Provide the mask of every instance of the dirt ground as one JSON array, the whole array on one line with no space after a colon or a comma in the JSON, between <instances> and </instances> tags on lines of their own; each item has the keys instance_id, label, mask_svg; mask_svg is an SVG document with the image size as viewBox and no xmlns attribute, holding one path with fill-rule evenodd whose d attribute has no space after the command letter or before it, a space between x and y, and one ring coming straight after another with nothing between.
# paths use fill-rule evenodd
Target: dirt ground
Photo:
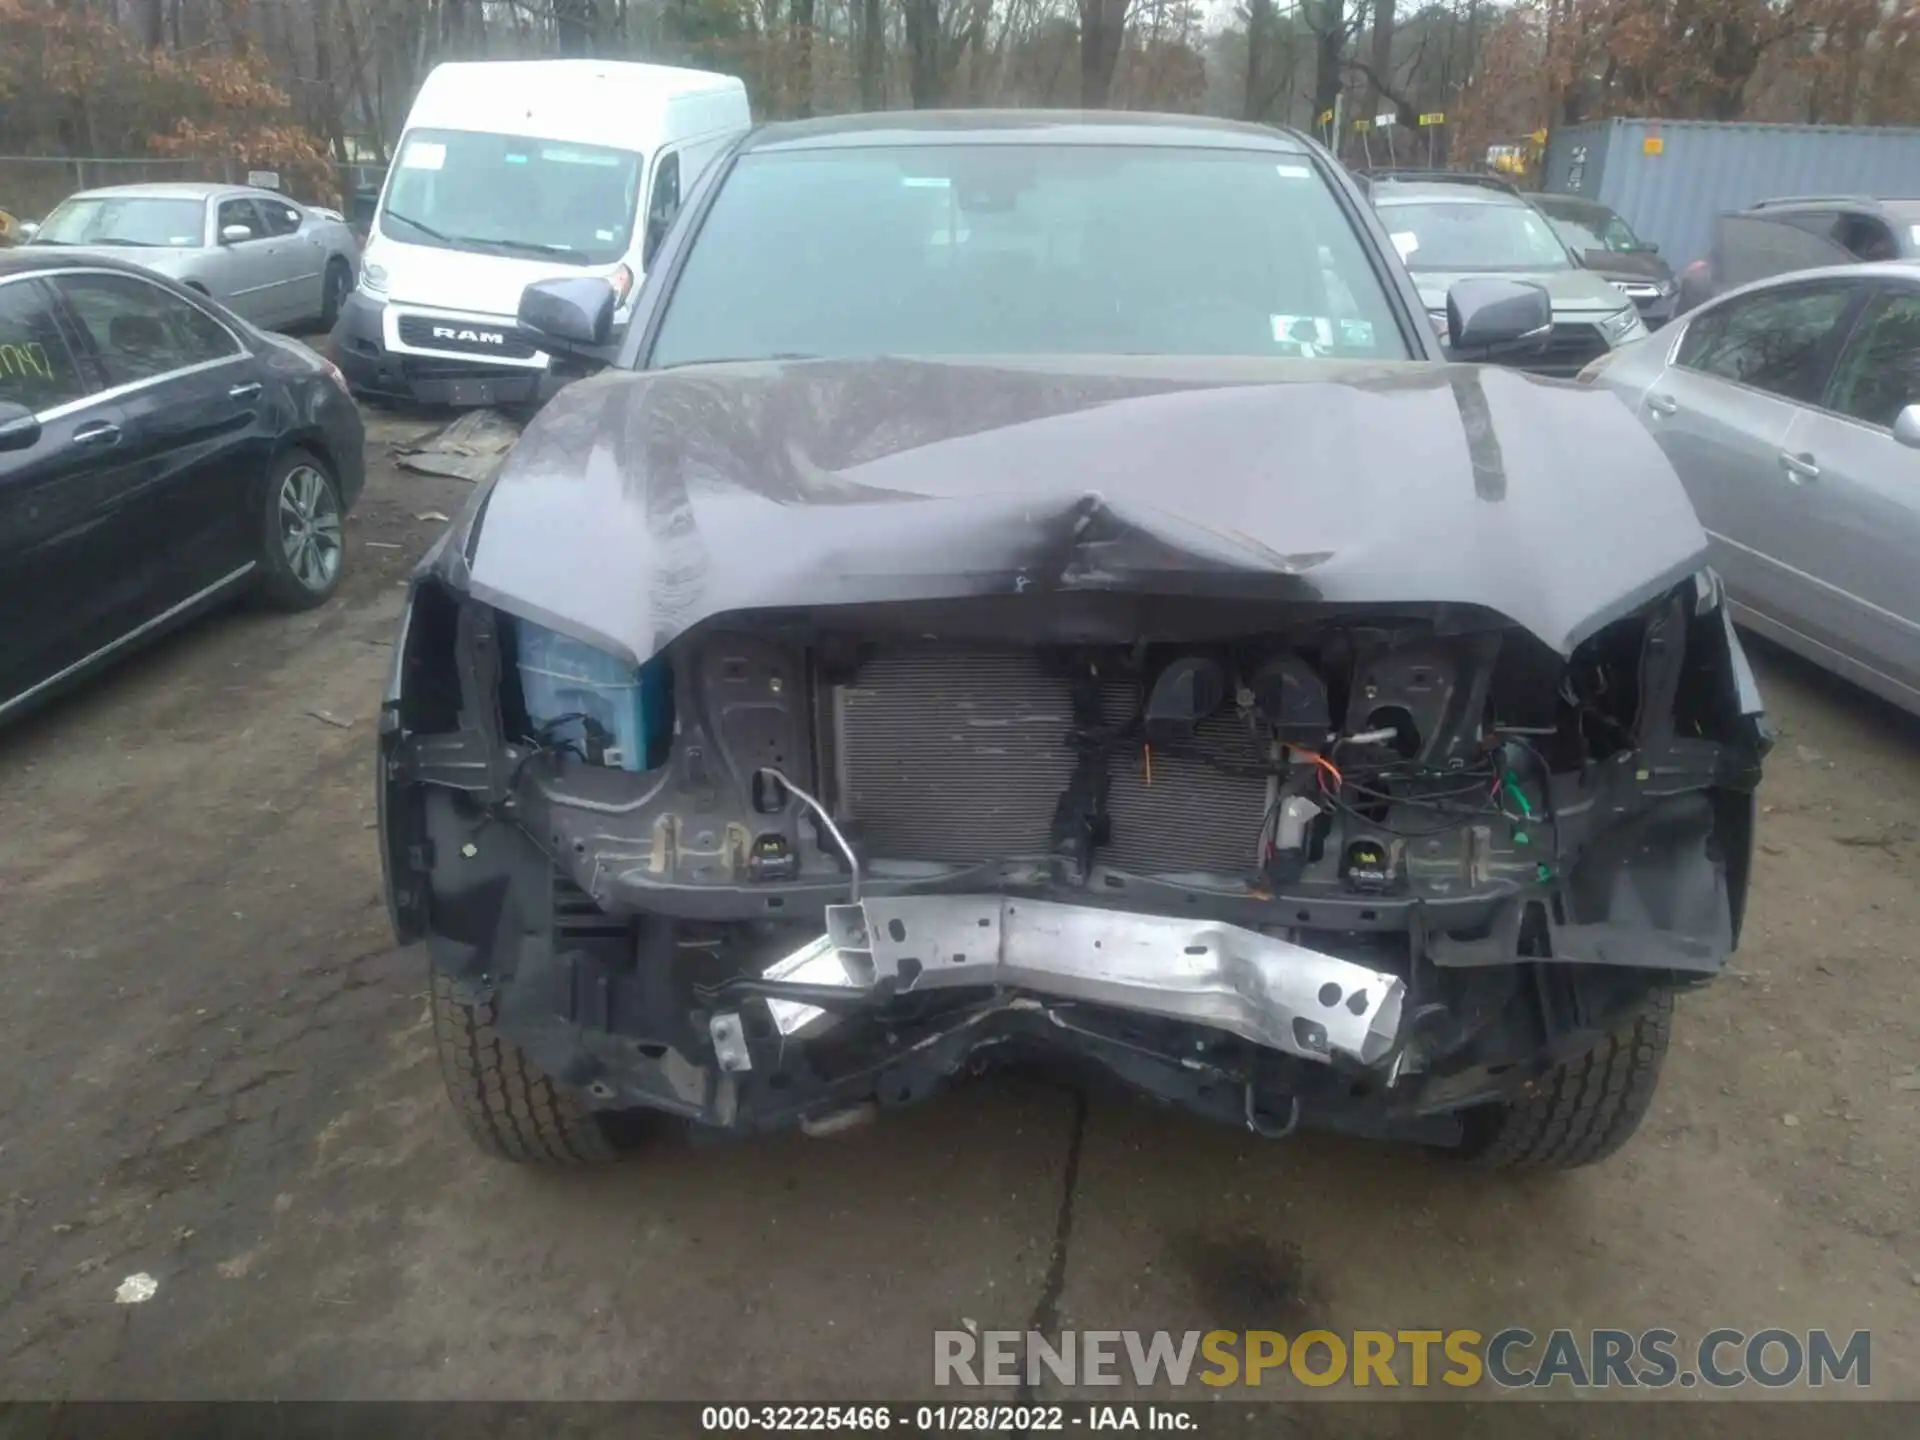
<instances>
[{"instance_id":1,"label":"dirt ground","mask_svg":"<svg viewBox=\"0 0 1920 1440\"><path fill-rule=\"evenodd\" d=\"M611 1172L557 1177L498 1165L469 1147L443 1100L425 1015L423 958L391 944L374 842L373 720L405 573L466 487L399 473L382 458L399 422L376 423L369 493L349 524L351 574L335 603L296 619L239 611L199 624L0 739L0 1396L892 1398L929 1395L935 1328L1248 1328L1668 1326L1692 1338L1715 1326L1872 1329L1874 1392L1920 1398L1920 909L1920 726L1769 650L1755 656L1782 738L1768 773L1749 933L1731 977L1684 1001L1655 1113L1623 1155L1590 1172L1522 1180L1471 1173L1416 1152L1314 1136L1273 1143L1098 1092L1089 1099L1033 1080L991 1080L839 1138L661 1150ZM144 1305L115 1304L116 1286L141 1271L159 1286Z\"/></svg>"}]
</instances>

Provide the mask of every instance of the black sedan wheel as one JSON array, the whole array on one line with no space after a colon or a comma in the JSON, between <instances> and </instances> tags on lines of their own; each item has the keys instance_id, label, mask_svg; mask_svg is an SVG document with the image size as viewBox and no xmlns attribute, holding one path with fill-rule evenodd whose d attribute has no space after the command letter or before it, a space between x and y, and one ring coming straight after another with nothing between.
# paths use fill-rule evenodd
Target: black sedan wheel
<instances>
[{"instance_id":1,"label":"black sedan wheel","mask_svg":"<svg viewBox=\"0 0 1920 1440\"><path fill-rule=\"evenodd\" d=\"M282 455L275 463L268 485L262 560L264 598L277 609L302 610L321 604L337 589L343 568L344 554L341 501L336 483L327 467L310 453L294 450Z\"/></svg>"}]
</instances>

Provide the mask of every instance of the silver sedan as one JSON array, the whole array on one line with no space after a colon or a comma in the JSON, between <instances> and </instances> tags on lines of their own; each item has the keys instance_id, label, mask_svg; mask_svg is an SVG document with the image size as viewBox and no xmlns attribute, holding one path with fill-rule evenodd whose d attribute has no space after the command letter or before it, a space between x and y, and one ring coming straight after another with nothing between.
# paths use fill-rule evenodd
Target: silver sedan
<instances>
[{"instance_id":1,"label":"silver sedan","mask_svg":"<svg viewBox=\"0 0 1920 1440\"><path fill-rule=\"evenodd\" d=\"M73 247L111 256L151 269L209 295L246 319L263 326L329 328L356 281L360 246L338 212L300 205L273 191L226 185L173 183L120 186L86 191L66 199L44 219L30 243L34 246Z\"/></svg>"},{"instance_id":2,"label":"silver sedan","mask_svg":"<svg viewBox=\"0 0 1920 1440\"><path fill-rule=\"evenodd\" d=\"M1658 440L1690 494L1741 623L1915 713L1920 713L1920 263L1901 261L1797 272L1729 292L1652 337L1595 362L1580 378L1619 393Z\"/></svg>"}]
</instances>

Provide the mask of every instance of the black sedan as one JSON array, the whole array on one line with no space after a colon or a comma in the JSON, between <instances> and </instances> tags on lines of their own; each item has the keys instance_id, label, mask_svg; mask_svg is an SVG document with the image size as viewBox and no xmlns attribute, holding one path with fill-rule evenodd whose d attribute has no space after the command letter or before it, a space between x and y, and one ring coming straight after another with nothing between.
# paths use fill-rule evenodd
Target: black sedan
<instances>
[{"instance_id":1,"label":"black sedan","mask_svg":"<svg viewBox=\"0 0 1920 1440\"><path fill-rule=\"evenodd\" d=\"M204 297L128 264L17 249L0 255L0 670L0 722L13 718L66 684L202 610L249 591L280 609L305 609L324 602L339 585L343 559L342 520L364 483L363 425L332 364L295 342L260 332Z\"/></svg>"}]
</instances>

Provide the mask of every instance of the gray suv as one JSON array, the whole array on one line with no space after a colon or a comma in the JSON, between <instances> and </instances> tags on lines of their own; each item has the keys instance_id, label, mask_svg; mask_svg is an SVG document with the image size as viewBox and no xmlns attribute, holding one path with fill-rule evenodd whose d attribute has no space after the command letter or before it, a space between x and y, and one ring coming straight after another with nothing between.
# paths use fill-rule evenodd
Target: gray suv
<instances>
[{"instance_id":1,"label":"gray suv","mask_svg":"<svg viewBox=\"0 0 1920 1440\"><path fill-rule=\"evenodd\" d=\"M1633 302L1603 276L1580 266L1545 215L1501 180L1462 173L1378 172L1360 177L1438 330L1446 330L1446 294L1451 283L1468 276L1494 275L1539 283L1550 295L1553 325L1543 349L1512 362L1521 368L1549 376L1572 377L1596 357L1648 333Z\"/></svg>"}]
</instances>

